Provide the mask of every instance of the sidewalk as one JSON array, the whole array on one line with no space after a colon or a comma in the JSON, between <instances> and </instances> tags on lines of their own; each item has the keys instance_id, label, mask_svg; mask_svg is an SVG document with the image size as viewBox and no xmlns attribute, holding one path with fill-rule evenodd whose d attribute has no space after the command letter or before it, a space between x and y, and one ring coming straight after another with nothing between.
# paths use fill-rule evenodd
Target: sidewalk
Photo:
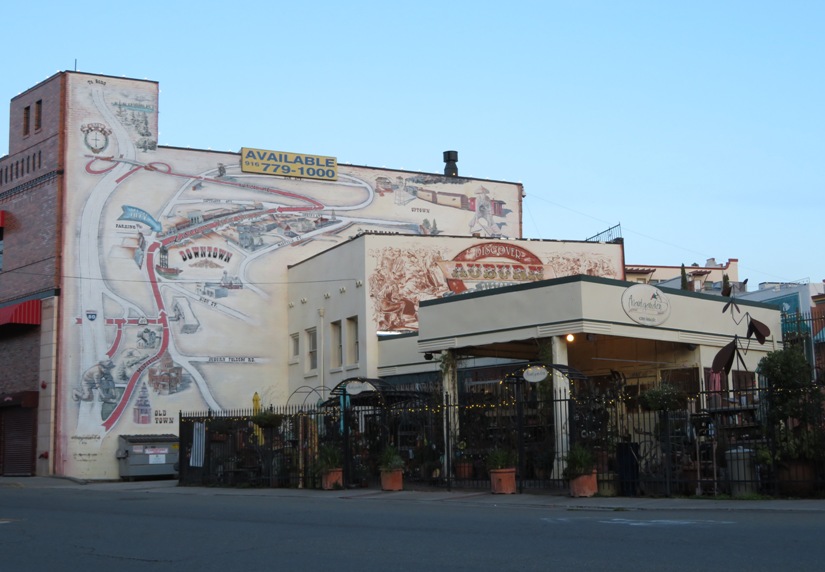
<instances>
[{"instance_id":1,"label":"sidewalk","mask_svg":"<svg viewBox=\"0 0 825 572\"><path fill-rule=\"evenodd\" d=\"M741 500L702 498L595 497L591 498L572 498L567 496L532 493L508 495L495 495L481 490L408 490L388 493L377 489L355 489L335 491L325 491L314 489L262 488L179 487L176 480L118 481L82 481L74 479L55 477L0 477L0 489L14 488L31 489L58 488L91 491L112 491L155 494L177 494L203 496L245 496L303 498L340 500L411 502L438 502L509 507L542 508L561 510L644 511L684 511L707 510L740 511L780 511L825 512L825 500L812 499L774 500Z\"/></svg>"}]
</instances>

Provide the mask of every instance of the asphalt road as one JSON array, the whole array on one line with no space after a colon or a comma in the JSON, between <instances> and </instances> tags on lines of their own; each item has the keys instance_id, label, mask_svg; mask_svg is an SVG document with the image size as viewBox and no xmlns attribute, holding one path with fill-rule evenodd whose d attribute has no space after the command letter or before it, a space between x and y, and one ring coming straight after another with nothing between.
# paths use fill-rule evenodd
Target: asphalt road
<instances>
[{"instance_id":1,"label":"asphalt road","mask_svg":"<svg viewBox=\"0 0 825 572\"><path fill-rule=\"evenodd\" d=\"M138 570L167 571L270 571L519 570L703 571L822 570L825 559L825 515L822 511L732 510L726 507L685 510L636 510L553 506L540 498L521 503L485 495L412 495L385 493L352 495L314 491L281 494L225 491L218 489L146 489L122 487L74 487L34 488L0 485L0 572L39 571L129 572Z\"/></svg>"}]
</instances>

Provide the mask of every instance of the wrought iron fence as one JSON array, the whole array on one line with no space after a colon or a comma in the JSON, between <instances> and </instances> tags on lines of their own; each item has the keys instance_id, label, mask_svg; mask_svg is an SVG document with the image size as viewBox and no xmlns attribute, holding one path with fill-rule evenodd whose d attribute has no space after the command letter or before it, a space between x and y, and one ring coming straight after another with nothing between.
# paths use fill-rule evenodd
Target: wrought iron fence
<instances>
[{"instance_id":1,"label":"wrought iron fence","mask_svg":"<svg viewBox=\"0 0 825 572\"><path fill-rule=\"evenodd\" d=\"M517 471L520 489L563 494L567 492L566 458L571 443L581 443L594 453L600 494L629 496L726 495L816 496L825 493L825 435L820 404L816 418L802 425L777 417L779 395L764 387L694 394L678 409L649 410L620 393L606 397L550 391L540 384L469 383L458 397L427 391L390 404L359 405L336 399L312 409L293 407L270 408L260 412L243 410L221 413L180 413L181 464L181 485L288 487L321 487L318 459L319 446L331 443L342 452L345 487L370 487L378 484L381 452L389 445L396 447L405 461L405 487L489 488L487 460L494 449L507 450ZM797 398L822 404L819 387L813 387Z\"/></svg>"},{"instance_id":2,"label":"wrought iron fence","mask_svg":"<svg viewBox=\"0 0 825 572\"><path fill-rule=\"evenodd\" d=\"M825 314L809 312L782 313L782 327L783 341L786 346L795 347L801 350L805 355L815 372L816 379L825 381Z\"/></svg>"}]
</instances>

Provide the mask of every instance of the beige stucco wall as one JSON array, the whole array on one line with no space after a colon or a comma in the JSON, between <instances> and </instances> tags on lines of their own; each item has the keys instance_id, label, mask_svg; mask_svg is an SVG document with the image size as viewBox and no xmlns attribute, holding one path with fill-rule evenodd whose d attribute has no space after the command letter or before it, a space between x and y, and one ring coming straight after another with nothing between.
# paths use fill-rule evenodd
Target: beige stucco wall
<instances>
[{"instance_id":1,"label":"beige stucco wall","mask_svg":"<svg viewBox=\"0 0 825 572\"><path fill-rule=\"evenodd\" d=\"M478 238L474 237L365 234L291 267L289 271L289 334L323 326L325 347L330 343L329 322L357 314L363 335L359 337L363 352L363 362L345 371L326 371L306 376L304 363L291 363L289 382L292 391L303 384L322 381L328 387L347 376L358 375L372 377L433 369L433 363L423 360L414 343L378 343L378 334L416 332L419 327L417 308L422 301L458 295L462 292L478 290L514 283L532 283L547 276L560 276L583 272L597 273L614 277L623 273L622 244ZM486 309L491 318L484 327L494 324L499 312ZM352 283L363 281L355 297L351 297ZM451 325L460 329L467 321L461 316ZM347 285L347 295L339 296L341 285ZM392 350L393 357L381 354Z\"/></svg>"}]
</instances>

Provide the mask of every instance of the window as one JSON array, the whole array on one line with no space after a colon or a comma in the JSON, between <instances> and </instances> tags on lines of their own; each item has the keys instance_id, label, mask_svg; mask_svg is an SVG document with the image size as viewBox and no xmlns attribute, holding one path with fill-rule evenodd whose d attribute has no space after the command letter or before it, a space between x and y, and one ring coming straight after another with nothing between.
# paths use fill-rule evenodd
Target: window
<instances>
[{"instance_id":1,"label":"window","mask_svg":"<svg viewBox=\"0 0 825 572\"><path fill-rule=\"evenodd\" d=\"M359 360L359 350L358 327L358 319L357 316L351 317L346 320L347 328L346 335L347 333L347 364L357 364Z\"/></svg>"},{"instance_id":2,"label":"window","mask_svg":"<svg viewBox=\"0 0 825 572\"><path fill-rule=\"evenodd\" d=\"M23 112L23 135L25 136L29 135L30 131L30 123L31 107L26 105Z\"/></svg>"},{"instance_id":3,"label":"window","mask_svg":"<svg viewBox=\"0 0 825 572\"><path fill-rule=\"evenodd\" d=\"M308 371L312 371L317 370L318 366L317 337L317 330L313 328L306 331L307 349L307 360L306 362Z\"/></svg>"},{"instance_id":4,"label":"window","mask_svg":"<svg viewBox=\"0 0 825 572\"><path fill-rule=\"evenodd\" d=\"M297 362L300 356L300 351L299 334L295 333L290 335L290 353L289 357L291 362Z\"/></svg>"},{"instance_id":5,"label":"window","mask_svg":"<svg viewBox=\"0 0 825 572\"><path fill-rule=\"evenodd\" d=\"M331 331L331 345L330 368L340 368L343 363L343 349L342 326L341 321L336 321L330 323Z\"/></svg>"},{"instance_id":6,"label":"window","mask_svg":"<svg viewBox=\"0 0 825 572\"><path fill-rule=\"evenodd\" d=\"M41 130L42 126L42 100L38 100L35 104L34 127L35 131Z\"/></svg>"},{"instance_id":7,"label":"window","mask_svg":"<svg viewBox=\"0 0 825 572\"><path fill-rule=\"evenodd\" d=\"M755 376L753 372L745 371L732 371L732 382L734 391L745 391L753 389L755 386Z\"/></svg>"}]
</instances>

